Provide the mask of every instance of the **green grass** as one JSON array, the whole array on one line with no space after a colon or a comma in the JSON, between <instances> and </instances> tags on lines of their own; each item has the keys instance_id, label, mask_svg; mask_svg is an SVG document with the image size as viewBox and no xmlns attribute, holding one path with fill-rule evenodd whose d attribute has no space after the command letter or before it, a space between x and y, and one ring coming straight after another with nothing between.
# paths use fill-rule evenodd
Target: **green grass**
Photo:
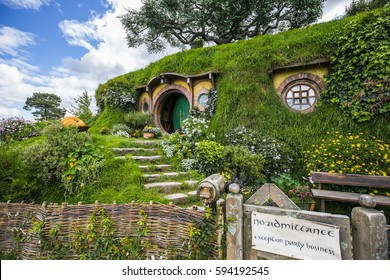
<instances>
[{"instance_id":1,"label":"green grass","mask_svg":"<svg viewBox=\"0 0 390 280\"><path fill-rule=\"evenodd\" d=\"M293 149L294 164L292 174L296 178L307 175L302 162L302 152L306 149L310 149L311 145L320 143L326 132L339 131L357 133L362 132L386 141L390 138L390 115L378 117L369 122L361 123L354 122L348 114L344 113L335 105L329 102L324 102L317 107L314 113L308 114L301 114L290 111L277 96L269 71L274 67L279 67L294 63L307 62L317 59L330 57L336 46L336 39L345 26L350 22L351 18L338 20L289 31L274 35L259 36L252 39L219 46L190 50L171 55L151 64L146 68L120 76L99 87L97 94L106 86L118 79L127 79L134 88L143 85L154 76L164 72L174 72L184 74L193 74L209 71L217 71L221 74L217 79L217 109L211 123L211 129L216 135L218 141L222 142L225 135L229 130L241 126L245 126L259 132L265 136L272 136L290 145ZM106 115L102 115L99 119L104 119ZM365 17L366 13L358 16Z\"/></svg>"},{"instance_id":2,"label":"green grass","mask_svg":"<svg viewBox=\"0 0 390 280\"><path fill-rule=\"evenodd\" d=\"M101 203L113 203L114 201L117 203L129 203L133 201L140 202L145 202L154 201L160 203L166 203L167 201L161 195L156 192L146 190L143 186L142 180L143 180L141 171L136 163L129 159L124 160L112 158L107 160L99 180L94 186L88 187L76 196L69 200L70 203L76 203L81 200L84 203L93 203L97 200Z\"/></svg>"}]
</instances>

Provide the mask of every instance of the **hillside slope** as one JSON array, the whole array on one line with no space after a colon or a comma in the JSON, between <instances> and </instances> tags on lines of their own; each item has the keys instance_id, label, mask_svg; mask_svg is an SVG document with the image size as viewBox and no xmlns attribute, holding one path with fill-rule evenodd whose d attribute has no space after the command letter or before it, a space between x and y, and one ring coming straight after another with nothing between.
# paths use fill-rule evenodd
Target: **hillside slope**
<instances>
[{"instance_id":1,"label":"hillside slope","mask_svg":"<svg viewBox=\"0 0 390 280\"><path fill-rule=\"evenodd\" d=\"M154 63L143 69L117 77L100 86L96 92L96 98L103 112L92 128L93 132L98 132L101 127L109 125L108 118L115 112L115 121L120 122L120 115L127 111L107 110L107 104L103 106L107 92L112 88L123 88L121 92L130 92L136 98L136 88L145 84L152 78L160 73L171 72L183 74L194 74L210 71L216 71L220 73L217 82L218 101L216 113L213 118L211 128L222 143L224 136L230 129L240 126L244 126L259 132L265 136L272 136L289 144L294 149L295 173L304 175L302 165L302 152L313 144L319 143L326 133L336 131L368 134L387 141L390 137L389 114L378 117L369 122L359 123L351 120L350 116L344 113L335 105L329 102L321 102L314 112L309 114L302 114L293 112L283 105L274 88L270 71L274 67L286 66L293 63L308 62L322 58L329 58L336 47L336 39L346 24L350 22L351 18L341 19L296 30L292 30L275 35L266 35L244 41L218 46L180 52L166 57ZM369 13L357 16L369 20ZM135 106L127 109L134 110Z\"/></svg>"}]
</instances>

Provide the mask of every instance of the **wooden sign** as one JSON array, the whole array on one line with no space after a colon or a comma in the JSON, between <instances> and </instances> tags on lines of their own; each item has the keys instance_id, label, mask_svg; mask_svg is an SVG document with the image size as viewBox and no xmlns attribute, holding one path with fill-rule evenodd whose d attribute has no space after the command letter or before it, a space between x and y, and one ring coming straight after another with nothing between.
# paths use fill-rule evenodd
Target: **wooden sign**
<instances>
[{"instance_id":1,"label":"wooden sign","mask_svg":"<svg viewBox=\"0 0 390 280\"><path fill-rule=\"evenodd\" d=\"M258 250L281 255L296 259L317 260L341 260L341 255L339 234L339 227L334 225L326 224L285 216L276 215L254 212L252 214L252 249Z\"/></svg>"}]
</instances>

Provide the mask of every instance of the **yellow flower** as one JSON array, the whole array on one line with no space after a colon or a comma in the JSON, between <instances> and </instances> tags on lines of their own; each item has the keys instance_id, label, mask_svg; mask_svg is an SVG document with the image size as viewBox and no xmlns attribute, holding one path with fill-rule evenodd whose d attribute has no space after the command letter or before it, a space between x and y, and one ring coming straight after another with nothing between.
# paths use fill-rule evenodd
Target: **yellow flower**
<instances>
[{"instance_id":1,"label":"yellow flower","mask_svg":"<svg viewBox=\"0 0 390 280\"><path fill-rule=\"evenodd\" d=\"M69 164L71 168L73 168L75 164L73 163L75 162L70 162Z\"/></svg>"},{"instance_id":2,"label":"yellow flower","mask_svg":"<svg viewBox=\"0 0 390 280\"><path fill-rule=\"evenodd\" d=\"M390 192L386 192L386 196L390 197Z\"/></svg>"},{"instance_id":3,"label":"yellow flower","mask_svg":"<svg viewBox=\"0 0 390 280\"><path fill-rule=\"evenodd\" d=\"M372 191L375 193L373 194L378 194L380 192L377 190Z\"/></svg>"},{"instance_id":4,"label":"yellow flower","mask_svg":"<svg viewBox=\"0 0 390 280\"><path fill-rule=\"evenodd\" d=\"M72 178L69 174L66 178L67 181L70 181Z\"/></svg>"}]
</instances>

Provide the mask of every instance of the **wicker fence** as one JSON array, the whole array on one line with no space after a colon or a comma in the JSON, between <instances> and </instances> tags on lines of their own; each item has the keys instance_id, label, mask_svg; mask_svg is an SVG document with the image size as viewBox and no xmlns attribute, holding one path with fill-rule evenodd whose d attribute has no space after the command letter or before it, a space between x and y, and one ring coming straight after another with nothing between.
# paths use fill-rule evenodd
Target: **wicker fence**
<instances>
[{"instance_id":1,"label":"wicker fence","mask_svg":"<svg viewBox=\"0 0 390 280\"><path fill-rule=\"evenodd\" d=\"M95 212L99 209L103 209L113 222L117 230L116 234L118 238L135 235L135 231L141 218L139 214L142 209L146 216L146 224L149 231L146 238L153 246L147 249L146 255L149 257L164 255L164 258L171 259L173 253L179 255L184 256L188 253L189 247L183 246L189 238L189 227L204 219L205 213L201 212L196 209L184 209L177 207L168 205L148 204L99 204L77 205L41 205L6 203L0 203L0 249L4 252L8 252L14 249L19 245L18 250L21 254L23 259L36 259L40 252L39 237L33 233L27 242L21 242L17 243L15 240L15 232L18 230L25 234L29 231L34 221L43 221L44 226L43 233L47 236L50 230L55 228L61 224L61 236L63 240L70 240L75 233L76 229L85 228L90 222L91 214ZM219 245L214 241L209 247L214 248L210 257L212 259L217 259L219 255Z\"/></svg>"}]
</instances>

